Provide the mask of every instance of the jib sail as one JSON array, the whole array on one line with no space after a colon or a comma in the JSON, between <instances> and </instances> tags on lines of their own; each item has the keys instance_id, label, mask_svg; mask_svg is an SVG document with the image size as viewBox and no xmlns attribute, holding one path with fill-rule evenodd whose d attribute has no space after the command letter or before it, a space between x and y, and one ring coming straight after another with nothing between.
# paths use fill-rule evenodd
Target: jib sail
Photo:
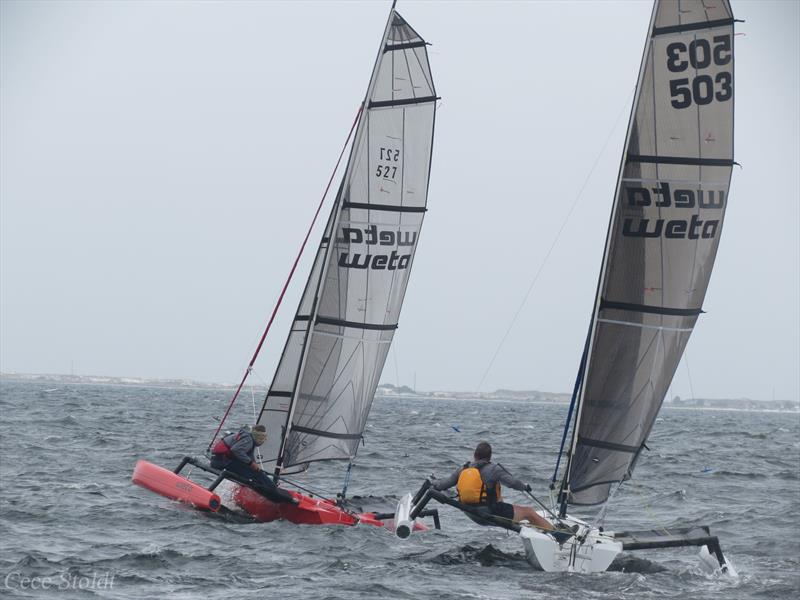
<instances>
[{"instance_id":1,"label":"jib sail","mask_svg":"<svg viewBox=\"0 0 800 600\"><path fill-rule=\"evenodd\" d=\"M733 163L734 21L728 0L663 0L655 3L635 96L600 275L578 405L577 430L567 476L568 501L574 504L604 503L615 484L629 478L646 441L702 307L722 231Z\"/></svg>"},{"instance_id":2,"label":"jib sail","mask_svg":"<svg viewBox=\"0 0 800 600\"><path fill-rule=\"evenodd\" d=\"M371 78L344 177L340 187L278 367L258 420L267 426L269 441L261 450L268 464L284 468L302 467L313 461L354 458L360 443L370 408L398 321L426 208L434 125L436 96L424 40L392 9Z\"/></svg>"}]
</instances>

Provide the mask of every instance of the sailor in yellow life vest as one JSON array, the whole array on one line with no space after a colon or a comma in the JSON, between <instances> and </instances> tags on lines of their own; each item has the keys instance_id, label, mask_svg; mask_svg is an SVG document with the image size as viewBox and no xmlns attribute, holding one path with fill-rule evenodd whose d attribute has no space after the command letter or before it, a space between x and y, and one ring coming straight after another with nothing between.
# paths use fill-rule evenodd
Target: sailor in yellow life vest
<instances>
[{"instance_id":1,"label":"sailor in yellow life vest","mask_svg":"<svg viewBox=\"0 0 800 600\"><path fill-rule=\"evenodd\" d=\"M501 484L520 491L531 491L530 486L515 478L500 465L491 462L492 448L488 442L480 442L475 449L473 462L467 463L445 478L432 481L432 487L438 490L444 490L457 486L459 501L466 505L486 506L493 515L516 522L525 520L540 528L550 530L554 527L530 506L513 505L502 501Z\"/></svg>"}]
</instances>

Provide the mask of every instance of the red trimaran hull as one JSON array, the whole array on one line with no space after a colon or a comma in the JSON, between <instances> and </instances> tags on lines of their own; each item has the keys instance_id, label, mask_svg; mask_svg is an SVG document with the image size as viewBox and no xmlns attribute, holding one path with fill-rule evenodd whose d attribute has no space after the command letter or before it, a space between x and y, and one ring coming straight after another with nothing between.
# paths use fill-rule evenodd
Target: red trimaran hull
<instances>
[{"instance_id":1,"label":"red trimaran hull","mask_svg":"<svg viewBox=\"0 0 800 600\"><path fill-rule=\"evenodd\" d=\"M376 519L374 513L351 513L342 509L330 500L310 497L294 491L289 491L300 503L296 505L288 503L276 503L272 502L253 490L243 486L237 486L233 494L233 500L238 506L259 521L266 522L282 519L296 524L319 525L344 525L351 526L361 523L381 527L386 526L386 521Z\"/></svg>"},{"instance_id":2,"label":"red trimaran hull","mask_svg":"<svg viewBox=\"0 0 800 600\"><path fill-rule=\"evenodd\" d=\"M330 500L310 497L295 491L288 490L298 501L297 505L286 503L279 504L270 501L251 489L237 484L232 497L237 506L259 521L266 522L285 520L296 524L315 525L339 525L350 526L365 524L380 527L393 527L393 519L384 520L376 518L375 513L354 513L343 509ZM221 500L217 495L185 477L159 466L144 460L138 460L132 478L133 483L150 490L164 497L190 505L200 510L215 512L221 507ZM415 523L415 531L424 530L428 527L421 523Z\"/></svg>"}]
</instances>

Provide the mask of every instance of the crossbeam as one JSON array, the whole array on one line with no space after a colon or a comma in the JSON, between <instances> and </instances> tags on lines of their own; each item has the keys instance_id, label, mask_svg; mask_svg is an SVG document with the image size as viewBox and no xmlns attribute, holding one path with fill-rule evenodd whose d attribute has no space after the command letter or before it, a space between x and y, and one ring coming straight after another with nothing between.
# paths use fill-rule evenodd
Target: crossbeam
<instances>
[{"instance_id":1,"label":"crossbeam","mask_svg":"<svg viewBox=\"0 0 800 600\"><path fill-rule=\"evenodd\" d=\"M727 564L721 549L718 537L710 534L709 526L693 526L682 528L674 528L662 531L654 530L628 531L614 533L614 539L621 542L624 550L656 549L695 546L699 547L706 546L709 552L715 556L721 568L727 568Z\"/></svg>"}]
</instances>

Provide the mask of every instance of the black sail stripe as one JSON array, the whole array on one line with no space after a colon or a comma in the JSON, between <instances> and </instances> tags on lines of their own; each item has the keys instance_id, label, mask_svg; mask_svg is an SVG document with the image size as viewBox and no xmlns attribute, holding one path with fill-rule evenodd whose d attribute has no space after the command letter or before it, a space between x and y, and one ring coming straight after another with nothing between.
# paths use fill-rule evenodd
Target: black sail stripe
<instances>
[{"instance_id":1,"label":"black sail stripe","mask_svg":"<svg viewBox=\"0 0 800 600\"><path fill-rule=\"evenodd\" d=\"M370 330L394 330L398 328L398 324L379 324L356 322L349 321L332 317L318 316L315 322L317 324L323 324L354 328Z\"/></svg>"},{"instance_id":2,"label":"black sail stripe","mask_svg":"<svg viewBox=\"0 0 800 600\"><path fill-rule=\"evenodd\" d=\"M391 51L395 51L399 50L410 49L427 46L429 44L424 41L416 41L414 42L409 42L397 44L386 44L384 48L384 53Z\"/></svg>"},{"instance_id":3,"label":"black sail stripe","mask_svg":"<svg viewBox=\"0 0 800 600\"><path fill-rule=\"evenodd\" d=\"M583 437L579 435L578 438L578 443L587 446L621 452L632 453L638 452L640 448L638 447L591 439Z\"/></svg>"},{"instance_id":4,"label":"black sail stripe","mask_svg":"<svg viewBox=\"0 0 800 600\"><path fill-rule=\"evenodd\" d=\"M292 424L291 430L294 432L304 433L328 438L341 439L348 439L359 440L363 437L362 434L346 434L330 432L296 425Z\"/></svg>"},{"instance_id":5,"label":"black sail stripe","mask_svg":"<svg viewBox=\"0 0 800 600\"><path fill-rule=\"evenodd\" d=\"M369 109L375 108L388 107L419 104L423 103L432 102L441 99L437 96L427 96L423 97L392 100L382 101L370 101L368 105Z\"/></svg>"},{"instance_id":6,"label":"black sail stripe","mask_svg":"<svg viewBox=\"0 0 800 600\"><path fill-rule=\"evenodd\" d=\"M700 158L692 157L659 156L643 155L639 155L628 153L627 158L628 162L648 163L659 164L669 164L693 166L708 166L731 167L736 163L731 159Z\"/></svg>"},{"instance_id":7,"label":"black sail stripe","mask_svg":"<svg viewBox=\"0 0 800 600\"><path fill-rule=\"evenodd\" d=\"M576 494L585 490L595 487L603 485L614 485L619 483L619 480L611 480L594 482L589 484L574 488L569 489L571 494ZM602 502L592 503L581 503L571 502L571 504L580 505L590 506L594 504L599 504Z\"/></svg>"},{"instance_id":8,"label":"black sail stripe","mask_svg":"<svg viewBox=\"0 0 800 600\"><path fill-rule=\"evenodd\" d=\"M423 206L407 206L391 205L351 202L343 202L342 207L344 209L352 208L359 209L373 210L393 212L423 213L427 211L427 208Z\"/></svg>"},{"instance_id":9,"label":"black sail stripe","mask_svg":"<svg viewBox=\"0 0 800 600\"><path fill-rule=\"evenodd\" d=\"M601 299L599 310L609 309L622 310L635 312L675 316L695 316L705 312L700 308L688 308L684 309L631 303L611 301L605 299Z\"/></svg>"},{"instance_id":10,"label":"black sail stripe","mask_svg":"<svg viewBox=\"0 0 800 600\"><path fill-rule=\"evenodd\" d=\"M691 31L729 26L733 25L735 21L732 17L727 19L722 19L664 27L653 27L652 36L679 33Z\"/></svg>"},{"instance_id":11,"label":"black sail stripe","mask_svg":"<svg viewBox=\"0 0 800 600\"><path fill-rule=\"evenodd\" d=\"M271 397L286 397L290 398L293 396L293 392L289 391L280 391L270 390L267 395Z\"/></svg>"}]
</instances>

